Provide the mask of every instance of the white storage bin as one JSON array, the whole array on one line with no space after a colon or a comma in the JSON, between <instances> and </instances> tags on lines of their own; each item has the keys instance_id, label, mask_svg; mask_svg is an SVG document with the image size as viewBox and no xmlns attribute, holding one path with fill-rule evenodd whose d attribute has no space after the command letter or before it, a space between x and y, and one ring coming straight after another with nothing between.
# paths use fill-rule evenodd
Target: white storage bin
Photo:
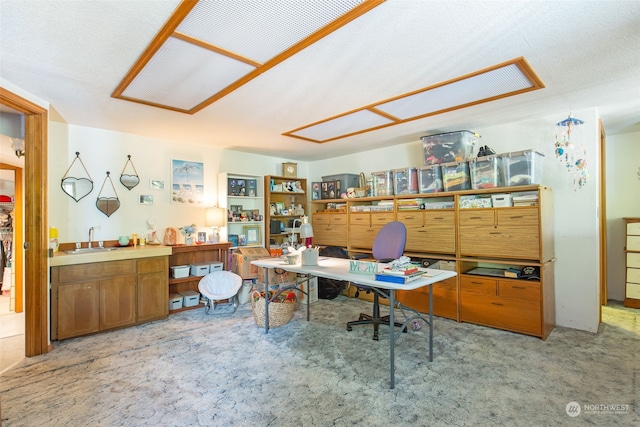
<instances>
[{"instance_id":1,"label":"white storage bin","mask_svg":"<svg viewBox=\"0 0 640 427\"><path fill-rule=\"evenodd\" d=\"M210 273L210 266L209 262L204 264L191 264L190 267L191 275L194 276L204 276Z\"/></svg>"},{"instance_id":2,"label":"white storage bin","mask_svg":"<svg viewBox=\"0 0 640 427\"><path fill-rule=\"evenodd\" d=\"M183 304L183 296L179 294L173 293L169 295L169 310L174 310L182 308Z\"/></svg>"},{"instance_id":3,"label":"white storage bin","mask_svg":"<svg viewBox=\"0 0 640 427\"><path fill-rule=\"evenodd\" d=\"M511 194L494 194L491 196L492 200L493 207L508 207L512 206L512 198Z\"/></svg>"},{"instance_id":4,"label":"white storage bin","mask_svg":"<svg viewBox=\"0 0 640 427\"><path fill-rule=\"evenodd\" d=\"M213 262L209 264L209 273L216 271L223 271L223 263L221 262Z\"/></svg>"},{"instance_id":5,"label":"white storage bin","mask_svg":"<svg viewBox=\"0 0 640 427\"><path fill-rule=\"evenodd\" d=\"M523 150L525 151L511 152L500 155L503 163L504 185L508 186L515 186L537 184L542 184L542 165L544 154L533 150Z\"/></svg>"},{"instance_id":6,"label":"white storage bin","mask_svg":"<svg viewBox=\"0 0 640 427\"><path fill-rule=\"evenodd\" d=\"M190 268L188 265L181 265L179 266L172 266L170 269L172 278L185 278L189 276L189 272Z\"/></svg>"},{"instance_id":7,"label":"white storage bin","mask_svg":"<svg viewBox=\"0 0 640 427\"><path fill-rule=\"evenodd\" d=\"M184 291L179 293L183 298L183 303L184 307L188 307L197 306L199 303L200 298L200 294L198 292L189 290L190 291Z\"/></svg>"}]
</instances>

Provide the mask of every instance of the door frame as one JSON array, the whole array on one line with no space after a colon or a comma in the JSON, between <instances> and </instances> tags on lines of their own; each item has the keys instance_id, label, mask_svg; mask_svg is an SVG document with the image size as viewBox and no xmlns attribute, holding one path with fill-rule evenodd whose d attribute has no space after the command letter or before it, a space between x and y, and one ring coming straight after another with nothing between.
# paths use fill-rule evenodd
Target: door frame
<instances>
[{"instance_id":1,"label":"door frame","mask_svg":"<svg viewBox=\"0 0 640 427\"><path fill-rule=\"evenodd\" d=\"M17 252L23 248L25 296L25 356L30 357L49 352L51 348L49 337L49 297L48 224L48 110L0 86L0 103L9 107L25 115L24 220L24 244L15 247ZM16 275L22 274L16 270Z\"/></svg>"}]
</instances>

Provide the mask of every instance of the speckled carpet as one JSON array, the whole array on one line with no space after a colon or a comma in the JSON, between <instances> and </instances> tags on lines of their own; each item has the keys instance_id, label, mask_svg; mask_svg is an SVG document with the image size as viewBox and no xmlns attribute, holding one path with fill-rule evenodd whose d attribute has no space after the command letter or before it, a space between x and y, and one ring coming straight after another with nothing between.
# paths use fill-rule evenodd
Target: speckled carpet
<instances>
[{"instance_id":1,"label":"speckled carpet","mask_svg":"<svg viewBox=\"0 0 640 427\"><path fill-rule=\"evenodd\" d=\"M340 297L333 300L321 300L311 305L311 322L304 321L305 310L299 309L290 323L265 335L255 324L249 304L230 315L205 316L202 310L177 313L168 319L128 329L54 343L54 352L28 359L0 376L3 426L445 426L524 426L639 425L640 324L637 310L605 307L601 332L594 334L558 327L546 341L522 335L436 318L433 363L427 361L427 328L403 334L396 348L396 388L389 389L388 332L382 327L380 342L371 341L371 327L358 327L348 333L344 323L371 309L371 303Z\"/></svg>"}]
</instances>

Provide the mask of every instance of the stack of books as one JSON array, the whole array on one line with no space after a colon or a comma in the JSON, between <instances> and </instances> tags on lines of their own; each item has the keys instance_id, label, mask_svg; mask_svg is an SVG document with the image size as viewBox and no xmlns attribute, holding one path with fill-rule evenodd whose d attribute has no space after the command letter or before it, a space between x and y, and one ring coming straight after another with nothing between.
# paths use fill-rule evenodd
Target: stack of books
<instances>
[{"instance_id":1,"label":"stack of books","mask_svg":"<svg viewBox=\"0 0 640 427\"><path fill-rule=\"evenodd\" d=\"M427 269L415 267L409 267L407 268L398 270L384 269L378 272L375 276L375 280L392 283L405 284L421 278L432 277L442 273L442 271L434 269Z\"/></svg>"},{"instance_id":2,"label":"stack of books","mask_svg":"<svg viewBox=\"0 0 640 427\"><path fill-rule=\"evenodd\" d=\"M422 203L422 199L412 198L410 199L398 199L397 202L397 209L400 210L416 210L420 209L420 204Z\"/></svg>"}]
</instances>

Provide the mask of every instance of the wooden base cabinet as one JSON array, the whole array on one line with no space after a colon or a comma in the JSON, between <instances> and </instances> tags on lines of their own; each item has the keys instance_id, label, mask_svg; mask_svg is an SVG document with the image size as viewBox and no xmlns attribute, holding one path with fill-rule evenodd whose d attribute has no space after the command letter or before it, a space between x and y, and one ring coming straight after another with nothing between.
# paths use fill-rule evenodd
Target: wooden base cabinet
<instances>
[{"instance_id":1,"label":"wooden base cabinet","mask_svg":"<svg viewBox=\"0 0 640 427\"><path fill-rule=\"evenodd\" d=\"M313 243L317 245L346 247L348 243L347 235L348 236L347 216L346 212L342 213L314 213L312 217L312 223L314 234Z\"/></svg>"},{"instance_id":2,"label":"wooden base cabinet","mask_svg":"<svg viewBox=\"0 0 640 427\"><path fill-rule=\"evenodd\" d=\"M51 306L51 340L64 339L133 325L166 317L168 312L168 280L167 276L168 260L166 256L148 258L58 266L51 268L52 299Z\"/></svg>"},{"instance_id":3,"label":"wooden base cabinet","mask_svg":"<svg viewBox=\"0 0 640 427\"><path fill-rule=\"evenodd\" d=\"M458 314L457 279L454 277L437 283L433 284L433 314L436 316L457 320ZM399 302L420 312L425 313L429 313L429 287L425 287L410 291L405 291L401 290L397 292L397 298Z\"/></svg>"},{"instance_id":4,"label":"wooden base cabinet","mask_svg":"<svg viewBox=\"0 0 640 427\"><path fill-rule=\"evenodd\" d=\"M555 326L555 307L553 287L553 265L549 263L541 268L542 272L540 281L523 280L504 278L497 278L464 274L460 275L460 321L469 322L536 336L545 340Z\"/></svg>"}]
</instances>

